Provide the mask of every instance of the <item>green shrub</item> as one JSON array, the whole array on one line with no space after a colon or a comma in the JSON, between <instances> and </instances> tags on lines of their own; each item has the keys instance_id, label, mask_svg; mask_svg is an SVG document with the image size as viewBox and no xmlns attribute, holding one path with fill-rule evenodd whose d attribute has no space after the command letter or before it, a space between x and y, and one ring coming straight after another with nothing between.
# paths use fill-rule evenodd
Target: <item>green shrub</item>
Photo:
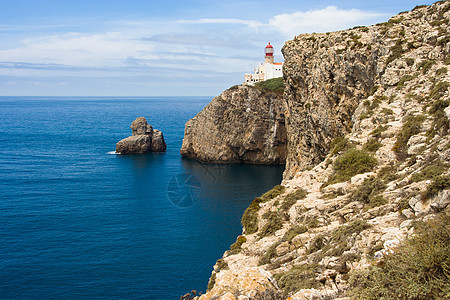
<instances>
[{"instance_id":1,"label":"green shrub","mask_svg":"<svg viewBox=\"0 0 450 300\"><path fill-rule=\"evenodd\" d=\"M294 293L302 289L317 288L321 286L320 282L314 279L320 269L318 265L314 264L303 264L305 265L295 266L288 271L283 273L275 274L274 277L277 281L278 285L285 293L290 294Z\"/></svg>"},{"instance_id":2,"label":"green shrub","mask_svg":"<svg viewBox=\"0 0 450 300\"><path fill-rule=\"evenodd\" d=\"M384 125L379 125L377 128L370 133L371 135L372 136L376 138L380 138L381 137L381 133L382 133L388 129L389 127L388 125L382 126Z\"/></svg>"},{"instance_id":3,"label":"green shrub","mask_svg":"<svg viewBox=\"0 0 450 300\"><path fill-rule=\"evenodd\" d=\"M431 184L427 187L426 191L424 192L422 196L424 199L429 198L437 194L439 191L444 190L450 188L450 175L442 175L435 177Z\"/></svg>"},{"instance_id":4,"label":"green shrub","mask_svg":"<svg viewBox=\"0 0 450 300\"><path fill-rule=\"evenodd\" d=\"M381 111L381 113L385 114L386 115L393 115L393 113L394 113L392 109L387 108L383 108Z\"/></svg>"},{"instance_id":5,"label":"green shrub","mask_svg":"<svg viewBox=\"0 0 450 300\"><path fill-rule=\"evenodd\" d=\"M430 129L427 133L428 138L433 138L437 132L442 136L448 135L449 125L448 119L444 111L445 108L449 106L449 100L438 99L432 103L428 111L433 117L433 123Z\"/></svg>"},{"instance_id":6,"label":"green shrub","mask_svg":"<svg viewBox=\"0 0 450 300\"><path fill-rule=\"evenodd\" d=\"M449 249L450 241L450 218L446 215L442 215L427 223L416 223L415 228L415 235L404 241L396 248L394 253L386 255L383 262L377 266L372 266L366 269L354 272L350 278L350 296L355 299L428 299L448 299L450 295L450 253Z\"/></svg>"},{"instance_id":7,"label":"green shrub","mask_svg":"<svg viewBox=\"0 0 450 300\"><path fill-rule=\"evenodd\" d=\"M282 201L281 207L280 208L285 211L289 210L298 200L303 199L306 197L307 193L307 191L301 188L300 188L295 191L285 196L285 197Z\"/></svg>"},{"instance_id":8,"label":"green shrub","mask_svg":"<svg viewBox=\"0 0 450 300\"><path fill-rule=\"evenodd\" d=\"M305 226L301 225L297 225L289 229L284 235L282 239L282 241L288 241L290 244L294 237L300 234L304 233L308 231L308 228Z\"/></svg>"},{"instance_id":9,"label":"green shrub","mask_svg":"<svg viewBox=\"0 0 450 300\"><path fill-rule=\"evenodd\" d=\"M434 163L423 168L420 172L416 173L414 173L411 177L411 182L417 182L425 180L432 179L440 175L447 170L448 170L448 166L446 166L441 163L434 164Z\"/></svg>"},{"instance_id":10,"label":"green shrub","mask_svg":"<svg viewBox=\"0 0 450 300\"><path fill-rule=\"evenodd\" d=\"M396 85L398 87L403 87L406 82L409 81L410 81L416 78L418 76L411 75L407 74L409 75L403 75L405 76L401 77L399 81Z\"/></svg>"},{"instance_id":11,"label":"green shrub","mask_svg":"<svg viewBox=\"0 0 450 300\"><path fill-rule=\"evenodd\" d=\"M429 97L430 99L439 100L449 87L449 83L447 82L435 82L432 87L430 91Z\"/></svg>"},{"instance_id":12,"label":"green shrub","mask_svg":"<svg viewBox=\"0 0 450 300\"><path fill-rule=\"evenodd\" d=\"M328 184L346 181L355 175L371 171L376 167L377 163L377 159L371 155L368 151L362 150L353 149L349 149L334 161L333 166L334 173L329 177Z\"/></svg>"},{"instance_id":13,"label":"green shrub","mask_svg":"<svg viewBox=\"0 0 450 300\"><path fill-rule=\"evenodd\" d=\"M387 58L386 65L395 60L401 57L405 51L403 49L403 45L402 47L403 41L400 39L399 38L396 42L396 44L390 48L391 53L389 57Z\"/></svg>"},{"instance_id":14,"label":"green shrub","mask_svg":"<svg viewBox=\"0 0 450 300\"><path fill-rule=\"evenodd\" d=\"M261 256L258 262L258 264L259 266L269 264L272 258L276 257L277 256L276 249L281 243L281 241L278 241L270 246L268 250Z\"/></svg>"},{"instance_id":15,"label":"green shrub","mask_svg":"<svg viewBox=\"0 0 450 300\"><path fill-rule=\"evenodd\" d=\"M369 178L364 180L362 184L351 194L351 199L355 201L360 201L366 204L366 208L371 208L379 206L385 204L385 200L379 194L386 189L386 185L382 181L382 180L377 177L372 176Z\"/></svg>"},{"instance_id":16,"label":"green shrub","mask_svg":"<svg viewBox=\"0 0 450 300\"><path fill-rule=\"evenodd\" d=\"M363 231L371 227L370 223L369 225L365 220L361 220L357 219L346 225L343 225L337 228L332 232L331 237L332 237L331 242L334 243L345 240L353 234L356 233L358 234Z\"/></svg>"},{"instance_id":17,"label":"green shrub","mask_svg":"<svg viewBox=\"0 0 450 300\"><path fill-rule=\"evenodd\" d=\"M419 133L423 122L425 118L423 115L419 115L415 116L413 115L409 115L404 119L404 123L401 130L397 135L397 139L395 144L392 150L394 151L396 155L398 160L402 161L406 159L407 155L407 142L409 141L410 137Z\"/></svg>"},{"instance_id":18,"label":"green shrub","mask_svg":"<svg viewBox=\"0 0 450 300\"><path fill-rule=\"evenodd\" d=\"M447 67L443 67L439 69L436 71L436 76L438 76L442 75L447 74L448 70Z\"/></svg>"},{"instance_id":19,"label":"green shrub","mask_svg":"<svg viewBox=\"0 0 450 300\"><path fill-rule=\"evenodd\" d=\"M278 77L280 78L275 78L263 81L257 82L254 87L258 89L271 90L269 91L280 92L284 92L285 85L284 84L283 77Z\"/></svg>"},{"instance_id":20,"label":"green shrub","mask_svg":"<svg viewBox=\"0 0 450 300\"><path fill-rule=\"evenodd\" d=\"M261 197L263 201L268 201L284 193L285 189L285 187L281 185L278 185L276 186L262 195Z\"/></svg>"},{"instance_id":21,"label":"green shrub","mask_svg":"<svg viewBox=\"0 0 450 300\"><path fill-rule=\"evenodd\" d=\"M247 240L245 236L241 235L240 235L237 239L235 243L233 243L230 247L231 254L237 254L242 248L241 249L242 244L244 244Z\"/></svg>"},{"instance_id":22,"label":"green shrub","mask_svg":"<svg viewBox=\"0 0 450 300\"><path fill-rule=\"evenodd\" d=\"M333 139L330 145L331 153L333 155L344 151L354 147L354 146L347 138L340 136Z\"/></svg>"},{"instance_id":23,"label":"green shrub","mask_svg":"<svg viewBox=\"0 0 450 300\"><path fill-rule=\"evenodd\" d=\"M207 287L207 291L209 291L214 287L216 278L216 272L213 272L209 280Z\"/></svg>"},{"instance_id":24,"label":"green shrub","mask_svg":"<svg viewBox=\"0 0 450 300\"><path fill-rule=\"evenodd\" d=\"M246 234L250 234L254 233L258 231L258 222L257 213L260 207L260 203L262 203L262 199L258 197L253 200L253 201L249 207L245 211L241 220L241 223L243 227Z\"/></svg>"},{"instance_id":25,"label":"green shrub","mask_svg":"<svg viewBox=\"0 0 450 300\"><path fill-rule=\"evenodd\" d=\"M371 152L375 152L383 145L376 139L369 139L366 144L363 145L363 150L365 150Z\"/></svg>"},{"instance_id":26,"label":"green shrub","mask_svg":"<svg viewBox=\"0 0 450 300\"><path fill-rule=\"evenodd\" d=\"M427 60L423 61L418 65L419 69L422 69L422 73L425 74L430 70L433 65L434 65L435 61L430 60Z\"/></svg>"},{"instance_id":27,"label":"green shrub","mask_svg":"<svg viewBox=\"0 0 450 300\"><path fill-rule=\"evenodd\" d=\"M398 177L397 173L396 172L396 167L392 166L387 166L380 169L377 175L384 183L387 183L397 179Z\"/></svg>"},{"instance_id":28,"label":"green shrub","mask_svg":"<svg viewBox=\"0 0 450 300\"><path fill-rule=\"evenodd\" d=\"M228 264L227 264L222 258L217 260L216 264L219 270L228 270L229 268Z\"/></svg>"},{"instance_id":29,"label":"green shrub","mask_svg":"<svg viewBox=\"0 0 450 300\"><path fill-rule=\"evenodd\" d=\"M283 227L283 220L281 216L278 212L270 212L265 216L267 220L267 221L259 233L259 237L261 238L272 234Z\"/></svg>"}]
</instances>

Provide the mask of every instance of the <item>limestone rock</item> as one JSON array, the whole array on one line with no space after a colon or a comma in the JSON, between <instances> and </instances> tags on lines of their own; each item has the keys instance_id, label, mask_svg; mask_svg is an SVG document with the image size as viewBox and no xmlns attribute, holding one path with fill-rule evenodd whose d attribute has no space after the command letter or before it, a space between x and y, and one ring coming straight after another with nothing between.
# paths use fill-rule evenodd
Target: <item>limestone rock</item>
<instances>
[{"instance_id":1,"label":"limestone rock","mask_svg":"<svg viewBox=\"0 0 450 300\"><path fill-rule=\"evenodd\" d=\"M186 123L184 137L181 152L181 156L197 159L201 161L215 163L241 163L264 164L284 164L286 156L286 135L283 99L282 94L258 89L247 86L237 86L224 91L220 96L216 97L199 113Z\"/></svg>"},{"instance_id":2,"label":"limestone rock","mask_svg":"<svg viewBox=\"0 0 450 300\"><path fill-rule=\"evenodd\" d=\"M259 291L263 291L270 288L274 288L273 284L274 280L269 272L265 271L263 268L255 267L245 268L239 271L225 270L217 273L214 286L208 293L201 296L199 300L224 299L236 299L236 297L230 298L233 293L234 292L238 291L240 296L253 297Z\"/></svg>"},{"instance_id":3,"label":"limestone rock","mask_svg":"<svg viewBox=\"0 0 450 300\"><path fill-rule=\"evenodd\" d=\"M121 140L116 144L116 153L123 154L139 154L151 152L164 152L166 149L166 145L163 136L162 132L158 130L154 130L152 126L148 124L146 119L143 117L139 117L133 121L130 127L132 130L132 136Z\"/></svg>"},{"instance_id":4,"label":"limestone rock","mask_svg":"<svg viewBox=\"0 0 450 300\"><path fill-rule=\"evenodd\" d=\"M166 145L163 137L163 133L159 130L154 129L153 132L152 138L151 151L156 152L164 152L166 149Z\"/></svg>"},{"instance_id":5,"label":"limestone rock","mask_svg":"<svg viewBox=\"0 0 450 300\"><path fill-rule=\"evenodd\" d=\"M116 153L125 154L139 154L146 153L151 151L151 137L148 135L136 135L120 140L116 145Z\"/></svg>"}]
</instances>

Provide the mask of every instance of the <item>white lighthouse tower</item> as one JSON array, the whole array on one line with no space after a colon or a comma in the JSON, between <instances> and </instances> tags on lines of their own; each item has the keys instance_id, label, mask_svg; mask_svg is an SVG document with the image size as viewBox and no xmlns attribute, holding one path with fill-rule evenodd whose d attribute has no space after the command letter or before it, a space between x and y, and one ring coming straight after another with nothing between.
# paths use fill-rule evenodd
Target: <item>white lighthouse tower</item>
<instances>
[{"instance_id":1,"label":"white lighthouse tower","mask_svg":"<svg viewBox=\"0 0 450 300\"><path fill-rule=\"evenodd\" d=\"M255 68L253 74L249 73L246 73L244 83L246 85L253 85L257 82L266 80L274 78L282 77L282 69L283 63L274 63L274 50L273 46L269 43L265 48L265 61Z\"/></svg>"},{"instance_id":2,"label":"white lighthouse tower","mask_svg":"<svg viewBox=\"0 0 450 300\"><path fill-rule=\"evenodd\" d=\"M274 51L273 46L269 43L265 48L265 63L273 64L274 62L274 55L273 57Z\"/></svg>"}]
</instances>

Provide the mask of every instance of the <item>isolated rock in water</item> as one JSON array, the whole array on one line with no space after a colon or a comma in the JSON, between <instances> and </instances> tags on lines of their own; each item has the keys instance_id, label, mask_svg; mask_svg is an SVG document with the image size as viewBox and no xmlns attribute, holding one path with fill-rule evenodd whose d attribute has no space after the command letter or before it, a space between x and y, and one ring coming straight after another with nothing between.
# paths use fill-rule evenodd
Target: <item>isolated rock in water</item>
<instances>
[{"instance_id":1,"label":"isolated rock in water","mask_svg":"<svg viewBox=\"0 0 450 300\"><path fill-rule=\"evenodd\" d=\"M166 145L163 136L162 132L158 130L154 130L152 126L148 124L146 119L143 117L139 117L134 121L133 121L130 127L132 130L132 136L127 138L123 139L116 144L116 153L125 154L140 154L150 152L164 152L166 149Z\"/></svg>"},{"instance_id":2,"label":"isolated rock in water","mask_svg":"<svg viewBox=\"0 0 450 300\"><path fill-rule=\"evenodd\" d=\"M159 130L154 129L153 131L152 142L151 148L153 152L164 152L166 149L166 145L163 137L163 133Z\"/></svg>"}]
</instances>

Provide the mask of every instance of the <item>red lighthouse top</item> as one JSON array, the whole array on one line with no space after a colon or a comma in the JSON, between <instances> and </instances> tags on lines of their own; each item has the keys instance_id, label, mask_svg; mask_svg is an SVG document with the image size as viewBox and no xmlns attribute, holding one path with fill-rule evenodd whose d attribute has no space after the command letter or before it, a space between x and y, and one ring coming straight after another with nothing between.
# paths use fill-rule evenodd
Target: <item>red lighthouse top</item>
<instances>
[{"instance_id":1,"label":"red lighthouse top","mask_svg":"<svg viewBox=\"0 0 450 300\"><path fill-rule=\"evenodd\" d=\"M268 56L273 56L273 51L274 53L273 47L270 43L269 41L269 43L265 48L265 55Z\"/></svg>"}]
</instances>

